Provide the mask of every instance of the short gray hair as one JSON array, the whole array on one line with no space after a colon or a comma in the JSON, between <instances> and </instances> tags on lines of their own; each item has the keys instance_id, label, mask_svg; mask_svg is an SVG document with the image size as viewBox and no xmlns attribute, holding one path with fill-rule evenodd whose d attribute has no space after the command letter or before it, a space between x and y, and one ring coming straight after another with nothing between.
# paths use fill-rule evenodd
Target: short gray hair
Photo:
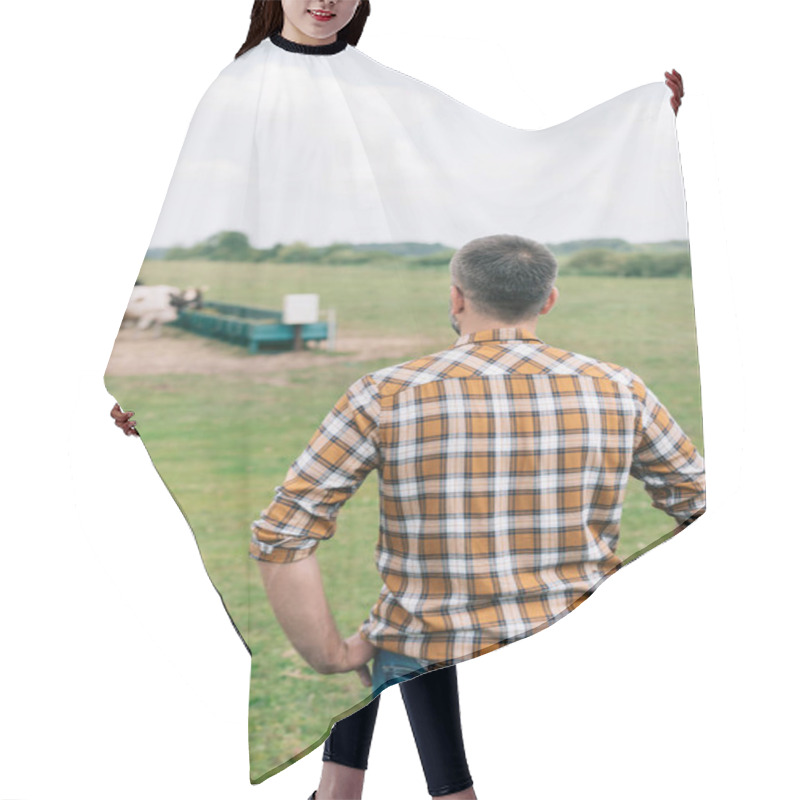
<instances>
[{"instance_id":1,"label":"short gray hair","mask_svg":"<svg viewBox=\"0 0 800 800\"><path fill-rule=\"evenodd\" d=\"M554 254L544 245L520 236L500 234L474 239L455 252L450 263L451 281L459 287L478 313L512 324L536 316L544 305L555 283L558 267Z\"/></svg>"}]
</instances>

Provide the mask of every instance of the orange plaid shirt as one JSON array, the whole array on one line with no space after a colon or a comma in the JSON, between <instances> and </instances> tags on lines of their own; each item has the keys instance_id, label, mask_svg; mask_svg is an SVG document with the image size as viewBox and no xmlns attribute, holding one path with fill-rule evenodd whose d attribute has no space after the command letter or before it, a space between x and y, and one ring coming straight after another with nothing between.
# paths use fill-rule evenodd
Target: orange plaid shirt
<instances>
[{"instance_id":1,"label":"orange plaid shirt","mask_svg":"<svg viewBox=\"0 0 800 800\"><path fill-rule=\"evenodd\" d=\"M655 506L685 525L705 511L704 460L661 403L636 375L625 368L547 345L525 329L509 327L461 335L451 348L369 373L353 383L326 416L260 518L253 522L250 555L257 560L286 562L310 556L321 541L334 535L338 511L374 468L379 472L380 522L376 561L385 585L359 632L376 646L428 662L451 662L486 652L547 627L581 603L622 562L616 554L624 492L629 474L642 481Z\"/></svg>"}]
</instances>

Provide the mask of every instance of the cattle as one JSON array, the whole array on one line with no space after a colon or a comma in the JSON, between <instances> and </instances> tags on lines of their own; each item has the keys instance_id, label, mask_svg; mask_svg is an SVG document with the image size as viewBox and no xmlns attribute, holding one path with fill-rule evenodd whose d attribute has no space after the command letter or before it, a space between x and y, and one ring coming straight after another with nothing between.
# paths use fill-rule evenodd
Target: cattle
<instances>
[{"instance_id":1,"label":"cattle","mask_svg":"<svg viewBox=\"0 0 800 800\"><path fill-rule=\"evenodd\" d=\"M137 329L144 330L152 327L160 334L161 325L177 320L180 308L202 308L202 293L207 287L196 288L194 287L182 290L177 287L165 285L157 285L153 286L137 284L133 288L123 319L123 325L127 322L135 325Z\"/></svg>"}]
</instances>

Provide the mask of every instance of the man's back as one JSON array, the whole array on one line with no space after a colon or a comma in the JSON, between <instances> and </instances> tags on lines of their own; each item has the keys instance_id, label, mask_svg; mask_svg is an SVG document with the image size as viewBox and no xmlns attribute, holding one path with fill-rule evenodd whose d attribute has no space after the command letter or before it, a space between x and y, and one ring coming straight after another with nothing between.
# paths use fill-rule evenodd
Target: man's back
<instances>
[{"instance_id":1,"label":"man's back","mask_svg":"<svg viewBox=\"0 0 800 800\"><path fill-rule=\"evenodd\" d=\"M704 512L704 463L686 436L643 383L629 370L546 345L525 329L508 327L463 335L447 350L375 371L355 382L328 415L253 529L252 556L266 560L291 560L311 553L320 539L333 535L337 511L373 468L379 469L381 520L376 562L384 581L381 596L360 630L376 646L426 660L441 661L471 656L535 632L571 610L622 563L615 553L627 475L642 479L655 504L682 523Z\"/></svg>"}]
</instances>

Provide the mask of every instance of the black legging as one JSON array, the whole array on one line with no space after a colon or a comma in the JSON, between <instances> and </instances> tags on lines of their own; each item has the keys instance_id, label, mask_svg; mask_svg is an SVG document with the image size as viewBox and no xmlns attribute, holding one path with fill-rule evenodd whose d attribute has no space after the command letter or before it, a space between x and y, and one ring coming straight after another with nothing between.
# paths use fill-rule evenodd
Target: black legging
<instances>
[{"instance_id":1,"label":"black legging","mask_svg":"<svg viewBox=\"0 0 800 800\"><path fill-rule=\"evenodd\" d=\"M456 670L454 666L434 670L400 683L400 688L422 765L430 796L439 796L463 790L473 785L465 754L461 726ZM324 746L323 761L330 761L363 770L367 769L368 758L380 700L380 694L368 705L351 715L335 723Z\"/></svg>"}]
</instances>

